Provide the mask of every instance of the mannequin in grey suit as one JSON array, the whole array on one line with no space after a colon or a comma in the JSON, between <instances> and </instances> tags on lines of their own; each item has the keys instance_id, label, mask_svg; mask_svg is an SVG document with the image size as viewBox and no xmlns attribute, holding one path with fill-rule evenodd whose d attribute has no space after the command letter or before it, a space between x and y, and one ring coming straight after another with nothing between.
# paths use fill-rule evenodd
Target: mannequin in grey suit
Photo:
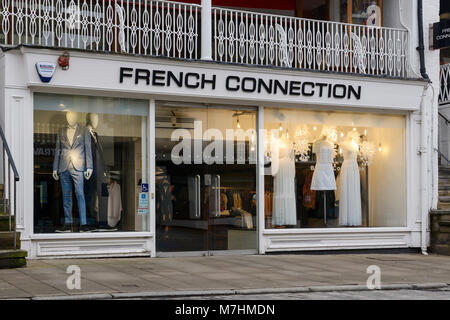
<instances>
[{"instance_id":1,"label":"mannequin in grey suit","mask_svg":"<svg viewBox=\"0 0 450 320\"><path fill-rule=\"evenodd\" d=\"M70 232L71 228L69 226L73 223L72 212L72 184L74 187L79 211L80 223L82 227L86 225L86 206L84 194L84 178L88 180L92 174L92 165L91 142L88 131L77 123L77 114L69 111L66 115L68 126L60 129L57 136L54 161L53 164L53 176L55 180L61 179L61 183L63 195L64 219L65 228L63 232Z\"/></svg>"}]
</instances>

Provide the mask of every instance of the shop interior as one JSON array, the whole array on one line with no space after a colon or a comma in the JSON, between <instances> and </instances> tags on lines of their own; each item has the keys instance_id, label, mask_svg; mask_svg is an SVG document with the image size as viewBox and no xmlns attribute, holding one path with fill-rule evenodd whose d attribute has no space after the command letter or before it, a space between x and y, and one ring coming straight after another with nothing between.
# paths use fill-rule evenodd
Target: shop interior
<instances>
[{"instance_id":1,"label":"shop interior","mask_svg":"<svg viewBox=\"0 0 450 320\"><path fill-rule=\"evenodd\" d=\"M222 250L257 250L256 174L256 129L256 112L252 109L228 109L208 107L203 108L177 107L169 102L156 108L156 226L157 230L156 249L160 252L211 251ZM247 135L227 136L231 131L226 130L240 130Z\"/></svg>"}]
</instances>

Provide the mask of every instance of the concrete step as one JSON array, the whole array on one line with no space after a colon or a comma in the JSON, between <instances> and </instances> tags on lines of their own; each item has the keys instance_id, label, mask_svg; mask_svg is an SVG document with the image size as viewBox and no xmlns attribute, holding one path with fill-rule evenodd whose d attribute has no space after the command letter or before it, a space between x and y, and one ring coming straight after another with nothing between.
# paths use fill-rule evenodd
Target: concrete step
<instances>
[{"instance_id":1,"label":"concrete step","mask_svg":"<svg viewBox=\"0 0 450 320\"><path fill-rule=\"evenodd\" d=\"M25 267L26 267L26 262L27 252L22 250L0 250L0 269L18 268Z\"/></svg>"},{"instance_id":2,"label":"concrete step","mask_svg":"<svg viewBox=\"0 0 450 320\"><path fill-rule=\"evenodd\" d=\"M439 165L439 174L446 174L450 175L450 166L445 166L441 165L440 167Z\"/></svg>"},{"instance_id":3,"label":"concrete step","mask_svg":"<svg viewBox=\"0 0 450 320\"><path fill-rule=\"evenodd\" d=\"M439 196L439 202L444 203L450 203L450 196Z\"/></svg>"},{"instance_id":4,"label":"concrete step","mask_svg":"<svg viewBox=\"0 0 450 320\"><path fill-rule=\"evenodd\" d=\"M0 250L13 250L14 248L14 233L12 230L11 232L7 231L1 231L0 234ZM16 233L16 248L20 248L20 233Z\"/></svg>"},{"instance_id":5,"label":"concrete step","mask_svg":"<svg viewBox=\"0 0 450 320\"><path fill-rule=\"evenodd\" d=\"M3 231L9 231L9 215L0 213L0 232ZM14 217L12 217L11 219L12 227L14 224Z\"/></svg>"},{"instance_id":6,"label":"concrete step","mask_svg":"<svg viewBox=\"0 0 450 320\"><path fill-rule=\"evenodd\" d=\"M438 188L440 191L443 190L450 190L450 184L440 184L439 183Z\"/></svg>"},{"instance_id":7,"label":"concrete step","mask_svg":"<svg viewBox=\"0 0 450 320\"><path fill-rule=\"evenodd\" d=\"M442 190L440 187L438 191L439 197L444 196L450 196L450 189L448 190Z\"/></svg>"},{"instance_id":8,"label":"concrete step","mask_svg":"<svg viewBox=\"0 0 450 320\"><path fill-rule=\"evenodd\" d=\"M438 209L441 210L450 210L450 203L443 202L439 201L438 204Z\"/></svg>"}]
</instances>

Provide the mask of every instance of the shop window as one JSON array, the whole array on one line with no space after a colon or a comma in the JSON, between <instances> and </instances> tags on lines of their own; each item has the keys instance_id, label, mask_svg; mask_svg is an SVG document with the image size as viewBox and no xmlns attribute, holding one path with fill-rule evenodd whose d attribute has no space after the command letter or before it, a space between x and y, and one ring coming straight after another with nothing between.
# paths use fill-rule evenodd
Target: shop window
<instances>
[{"instance_id":1,"label":"shop window","mask_svg":"<svg viewBox=\"0 0 450 320\"><path fill-rule=\"evenodd\" d=\"M137 231L149 231L149 214L138 215L138 197L141 190L141 184L148 182L147 148L148 134L147 124L148 102L139 100L48 94L34 94L34 233L72 232Z\"/></svg>"},{"instance_id":2,"label":"shop window","mask_svg":"<svg viewBox=\"0 0 450 320\"><path fill-rule=\"evenodd\" d=\"M363 227L406 227L405 118L399 115L387 115L297 110L266 109L265 114L265 204L266 228L314 228Z\"/></svg>"},{"instance_id":3,"label":"shop window","mask_svg":"<svg viewBox=\"0 0 450 320\"><path fill-rule=\"evenodd\" d=\"M353 24L377 26L382 26L382 22L383 0L297 0L296 7L296 16L302 18L329 21L333 21Z\"/></svg>"},{"instance_id":4,"label":"shop window","mask_svg":"<svg viewBox=\"0 0 450 320\"><path fill-rule=\"evenodd\" d=\"M340 21L353 24L365 25L374 26L382 26L383 0L340 0Z\"/></svg>"}]
</instances>

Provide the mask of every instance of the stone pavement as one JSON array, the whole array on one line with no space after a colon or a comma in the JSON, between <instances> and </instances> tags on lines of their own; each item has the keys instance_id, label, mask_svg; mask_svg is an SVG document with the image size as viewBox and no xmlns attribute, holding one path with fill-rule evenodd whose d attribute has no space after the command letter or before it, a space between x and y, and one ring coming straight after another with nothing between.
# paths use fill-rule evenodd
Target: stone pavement
<instances>
[{"instance_id":1,"label":"stone pavement","mask_svg":"<svg viewBox=\"0 0 450 320\"><path fill-rule=\"evenodd\" d=\"M0 299L61 297L96 298L161 297L199 295L224 295L255 294L267 292L309 292L355 290L366 290L367 267L373 265L380 267L382 288L394 289L434 288L450 289L450 257L433 255L425 256L418 254L341 254L339 255L265 255L159 258L70 259L58 260L29 260L27 268L0 270ZM66 272L69 265L78 265L81 270L81 290L71 290L67 288L66 281L69 276Z\"/></svg>"}]
</instances>

